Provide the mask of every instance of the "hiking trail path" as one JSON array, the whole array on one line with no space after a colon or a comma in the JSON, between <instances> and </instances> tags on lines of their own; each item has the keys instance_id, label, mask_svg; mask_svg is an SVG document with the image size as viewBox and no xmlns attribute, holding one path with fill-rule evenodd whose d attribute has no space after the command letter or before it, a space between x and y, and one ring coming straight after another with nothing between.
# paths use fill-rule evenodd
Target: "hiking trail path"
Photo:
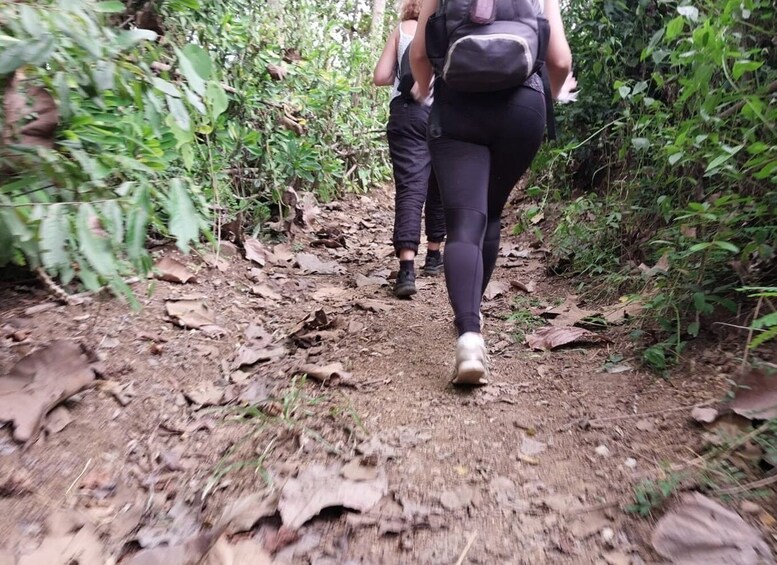
<instances>
[{"instance_id":1,"label":"hiking trail path","mask_svg":"<svg viewBox=\"0 0 777 565\"><path fill-rule=\"evenodd\" d=\"M151 294L142 283L133 286L144 307L137 314L115 298L98 294L77 305L58 305L32 284L4 288L0 302L0 327L4 327L0 364L4 375L24 355L55 339L76 340L101 358L101 379L65 402L56 423L49 417L39 438L25 446L12 440L9 423L0 429L0 536L11 554L33 554L41 548L84 544L96 562L172 563L170 554L153 553L155 547L180 545L216 531L206 563L418 563L422 564L505 563L629 564L654 561L650 540L653 522L623 511L640 479L655 477L662 462L690 460L701 445L689 416L692 406L709 400L725 384L719 370L699 366L695 372L671 383L641 369L624 326L599 331L610 341L543 352L527 348L511 315L515 311L550 308L571 296L570 281L545 276L544 253L507 234L483 314L492 372L489 386L458 391L449 384L456 336L442 277L418 277L419 294L403 302L392 297L389 276L396 263L391 251L392 195L390 187L324 206L309 226L295 228L294 244L254 249L254 262L225 246L221 255L182 256L169 247L157 249L154 255L178 257L196 277L185 284L155 280ZM169 306L184 298L212 322L189 330L169 321L184 315ZM225 525L228 505L242 502L250 516L242 527ZM301 508L295 495L327 505L370 508L362 512ZM312 365L324 374L301 383L299 375ZM533 293L521 292L512 281L535 285ZM287 525L312 511L311 518L298 528ZM284 509L279 516L274 505L278 491Z\"/></svg>"}]
</instances>

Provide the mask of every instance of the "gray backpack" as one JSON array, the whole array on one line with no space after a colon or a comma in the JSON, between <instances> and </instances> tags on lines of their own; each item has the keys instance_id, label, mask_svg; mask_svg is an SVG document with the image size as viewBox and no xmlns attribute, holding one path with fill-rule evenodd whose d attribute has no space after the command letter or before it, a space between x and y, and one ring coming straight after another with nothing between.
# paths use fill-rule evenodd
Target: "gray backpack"
<instances>
[{"instance_id":1,"label":"gray backpack","mask_svg":"<svg viewBox=\"0 0 777 565\"><path fill-rule=\"evenodd\" d=\"M541 13L537 0L439 0L438 12L430 18L426 31L427 53L438 76L452 89L465 92L484 92L502 90L521 85L533 74L539 71L544 62L550 33L549 23Z\"/></svg>"}]
</instances>

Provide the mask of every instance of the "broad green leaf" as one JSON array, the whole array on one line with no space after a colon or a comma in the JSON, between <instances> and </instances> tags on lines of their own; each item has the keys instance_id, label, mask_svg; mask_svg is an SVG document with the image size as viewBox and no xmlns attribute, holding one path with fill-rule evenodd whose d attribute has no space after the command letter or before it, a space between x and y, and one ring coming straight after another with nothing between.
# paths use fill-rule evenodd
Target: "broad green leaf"
<instances>
[{"instance_id":1,"label":"broad green leaf","mask_svg":"<svg viewBox=\"0 0 777 565\"><path fill-rule=\"evenodd\" d=\"M188 252L190 243L198 240L201 229L201 219L181 179L175 177L171 182L167 211L170 217L168 229L175 238L178 246L184 253Z\"/></svg>"},{"instance_id":2,"label":"broad green leaf","mask_svg":"<svg viewBox=\"0 0 777 565\"><path fill-rule=\"evenodd\" d=\"M126 50L132 47L142 41L154 41L158 38L158 34L156 32L149 30L136 28L130 30L122 31L118 38L119 44L121 50Z\"/></svg>"},{"instance_id":3,"label":"broad green leaf","mask_svg":"<svg viewBox=\"0 0 777 565\"><path fill-rule=\"evenodd\" d=\"M175 49L179 63L179 69L186 79L188 84L196 93L201 95L205 93L205 82L210 74L210 60L208 54L201 48L195 45L189 44L183 50Z\"/></svg>"},{"instance_id":4,"label":"broad green leaf","mask_svg":"<svg viewBox=\"0 0 777 565\"><path fill-rule=\"evenodd\" d=\"M118 0L105 0L97 3L94 7L95 11L102 13L121 13L125 12L126 8L122 2Z\"/></svg>"},{"instance_id":5,"label":"broad green leaf","mask_svg":"<svg viewBox=\"0 0 777 565\"><path fill-rule=\"evenodd\" d=\"M67 210L63 204L56 204L47 207L45 216L40 225L39 234L42 266L46 269L56 272L71 262L65 246L69 235L69 230L66 215Z\"/></svg>"},{"instance_id":6,"label":"broad green leaf","mask_svg":"<svg viewBox=\"0 0 777 565\"><path fill-rule=\"evenodd\" d=\"M667 25L666 28L665 38L670 41L674 39L682 33L684 29L685 25L685 20L682 16L678 16L670 21Z\"/></svg>"},{"instance_id":7,"label":"broad green leaf","mask_svg":"<svg viewBox=\"0 0 777 565\"><path fill-rule=\"evenodd\" d=\"M181 98L181 92L176 86L169 82L157 77L153 77L152 82L153 86L168 96L171 96L177 98Z\"/></svg>"},{"instance_id":8,"label":"broad green leaf","mask_svg":"<svg viewBox=\"0 0 777 565\"><path fill-rule=\"evenodd\" d=\"M229 100L225 91L219 83L212 81L210 81L207 86L206 98L209 104L211 117L214 121L217 120L220 115L227 110L229 104Z\"/></svg>"},{"instance_id":9,"label":"broad green leaf","mask_svg":"<svg viewBox=\"0 0 777 565\"><path fill-rule=\"evenodd\" d=\"M720 155L719 155L710 162L706 168L705 173L708 173L718 168L723 164L730 159L732 155L729 153L725 153Z\"/></svg>"},{"instance_id":10,"label":"broad green leaf","mask_svg":"<svg viewBox=\"0 0 777 565\"><path fill-rule=\"evenodd\" d=\"M179 127L184 130L187 131L191 129L191 122L189 114L183 103L180 99L169 96L167 96L166 99L172 117Z\"/></svg>"},{"instance_id":11,"label":"broad green leaf","mask_svg":"<svg viewBox=\"0 0 777 565\"><path fill-rule=\"evenodd\" d=\"M757 319L752 322L752 327L758 329L771 327L777 325L777 312L773 312Z\"/></svg>"},{"instance_id":12,"label":"broad green leaf","mask_svg":"<svg viewBox=\"0 0 777 565\"><path fill-rule=\"evenodd\" d=\"M740 249L735 245L729 242L717 240L712 243L721 249L735 253L735 254L740 252Z\"/></svg>"},{"instance_id":13,"label":"broad green leaf","mask_svg":"<svg viewBox=\"0 0 777 565\"><path fill-rule=\"evenodd\" d=\"M734 63L732 71L733 78L738 81L745 73L754 71L758 69L763 65L763 61L756 61L742 60Z\"/></svg>"},{"instance_id":14,"label":"broad green leaf","mask_svg":"<svg viewBox=\"0 0 777 565\"><path fill-rule=\"evenodd\" d=\"M76 221L76 231L78 239L79 249L91 267L100 275L106 278L110 278L116 274L117 268L114 256L110 248L108 238L99 234L100 224L99 217L91 204L83 204L79 206L79 211Z\"/></svg>"},{"instance_id":15,"label":"broad green leaf","mask_svg":"<svg viewBox=\"0 0 777 565\"><path fill-rule=\"evenodd\" d=\"M0 213L0 267L3 267L7 265L13 260L14 254L13 252L14 248L14 238L11 232L5 223L3 216Z\"/></svg>"}]
</instances>

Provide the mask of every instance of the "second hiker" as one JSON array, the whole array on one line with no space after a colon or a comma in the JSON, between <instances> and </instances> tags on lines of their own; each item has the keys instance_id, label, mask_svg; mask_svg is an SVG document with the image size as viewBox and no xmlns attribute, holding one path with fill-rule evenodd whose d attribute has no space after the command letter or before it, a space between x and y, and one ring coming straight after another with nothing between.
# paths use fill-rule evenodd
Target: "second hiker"
<instances>
[{"instance_id":1,"label":"second hiker","mask_svg":"<svg viewBox=\"0 0 777 565\"><path fill-rule=\"evenodd\" d=\"M387 135L396 188L393 242L400 266L394 289L396 297L407 298L416 293L414 260L420 244L422 211L426 202L425 218L427 243L427 253L423 270L426 275L437 275L443 272L443 263L440 248L446 234L444 216L436 180L432 170L426 134L430 108L428 104L416 102L411 92L414 83L409 67L409 46L416 32L421 0L404 0L400 10L400 24L391 32L374 72L374 83L378 86L392 86Z\"/></svg>"}]
</instances>

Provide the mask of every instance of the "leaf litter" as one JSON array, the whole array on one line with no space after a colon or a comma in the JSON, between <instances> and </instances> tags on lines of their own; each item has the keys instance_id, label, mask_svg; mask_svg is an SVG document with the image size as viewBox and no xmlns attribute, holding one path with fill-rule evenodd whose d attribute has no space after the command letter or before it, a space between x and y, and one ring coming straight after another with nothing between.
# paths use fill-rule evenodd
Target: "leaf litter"
<instances>
[{"instance_id":1,"label":"leaf litter","mask_svg":"<svg viewBox=\"0 0 777 565\"><path fill-rule=\"evenodd\" d=\"M608 343L610 339L583 328L568 326L557 327L551 326L540 328L531 334L526 336L525 340L527 345L532 349L549 351L570 344L597 344Z\"/></svg>"},{"instance_id":2,"label":"leaf litter","mask_svg":"<svg viewBox=\"0 0 777 565\"><path fill-rule=\"evenodd\" d=\"M284 525L296 530L326 508L341 507L362 512L371 510L389 490L385 471L381 470L374 479L356 481L347 479L342 476L342 466L330 466L312 465L300 471L296 478L289 479L282 489L278 507Z\"/></svg>"},{"instance_id":3,"label":"leaf litter","mask_svg":"<svg viewBox=\"0 0 777 565\"><path fill-rule=\"evenodd\" d=\"M659 554L675 563L700 564L714 564L736 563L742 565L754 565L774 562L771 551L759 532L742 519L739 515L700 493L690 493L682 496L679 502L665 515L659 520L652 537L652 545Z\"/></svg>"},{"instance_id":4,"label":"leaf litter","mask_svg":"<svg viewBox=\"0 0 777 565\"><path fill-rule=\"evenodd\" d=\"M155 264L155 268L158 272L155 276L159 279L164 281L181 284L185 284L195 280L195 275L187 269L186 265L171 256L165 256Z\"/></svg>"},{"instance_id":5,"label":"leaf litter","mask_svg":"<svg viewBox=\"0 0 777 565\"><path fill-rule=\"evenodd\" d=\"M26 442L36 437L47 414L59 404L86 388L94 385L97 375L93 364L84 346L70 341L61 340L52 342L22 358L5 377L0 378L0 421L11 422L14 427L13 438L20 442Z\"/></svg>"}]
</instances>

